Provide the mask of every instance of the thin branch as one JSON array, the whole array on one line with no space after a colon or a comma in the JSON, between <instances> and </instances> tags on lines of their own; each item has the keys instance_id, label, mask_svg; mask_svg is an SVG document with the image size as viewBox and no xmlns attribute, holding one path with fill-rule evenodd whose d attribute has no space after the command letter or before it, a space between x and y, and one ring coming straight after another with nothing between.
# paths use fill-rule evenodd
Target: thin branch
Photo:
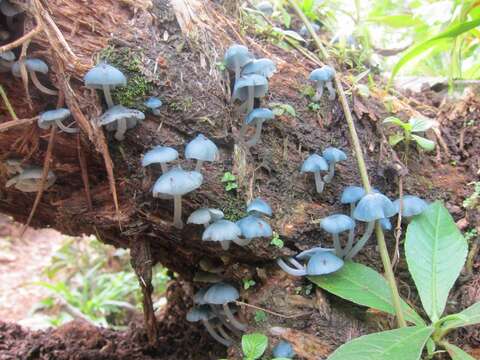
<instances>
[{"instance_id":1,"label":"thin branch","mask_svg":"<svg viewBox=\"0 0 480 360\"><path fill-rule=\"evenodd\" d=\"M35 118L22 119L18 119L10 121L0 124L0 133L9 130L14 127L21 126L32 123L38 119L38 117L33 117Z\"/></svg>"},{"instance_id":2,"label":"thin branch","mask_svg":"<svg viewBox=\"0 0 480 360\"><path fill-rule=\"evenodd\" d=\"M234 301L237 305L249 307L254 309L263 311L272 315L283 318L288 319L296 318L308 315L310 315L314 312L309 312L292 315L286 315L282 314L263 308L253 305L240 301Z\"/></svg>"},{"instance_id":3,"label":"thin branch","mask_svg":"<svg viewBox=\"0 0 480 360\"><path fill-rule=\"evenodd\" d=\"M13 120L18 120L18 118L12 106L4 89L0 84L0 95L9 113Z\"/></svg>"},{"instance_id":4,"label":"thin branch","mask_svg":"<svg viewBox=\"0 0 480 360\"><path fill-rule=\"evenodd\" d=\"M4 45L0 47L0 53L8 51L13 49L22 45L26 42L31 40L34 36L41 32L43 29L41 25L37 25L36 27L26 34L14 41L8 44Z\"/></svg>"}]
</instances>

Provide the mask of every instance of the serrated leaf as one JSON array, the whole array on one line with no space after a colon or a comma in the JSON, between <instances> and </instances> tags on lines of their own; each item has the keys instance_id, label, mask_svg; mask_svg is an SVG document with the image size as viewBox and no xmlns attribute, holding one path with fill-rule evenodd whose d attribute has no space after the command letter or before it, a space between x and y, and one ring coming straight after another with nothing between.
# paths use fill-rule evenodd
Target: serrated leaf
<instances>
[{"instance_id":1,"label":"serrated leaf","mask_svg":"<svg viewBox=\"0 0 480 360\"><path fill-rule=\"evenodd\" d=\"M388 141L391 146L395 146L396 145L402 141L403 141L405 137L401 134L392 134L391 136L390 134Z\"/></svg>"},{"instance_id":2,"label":"serrated leaf","mask_svg":"<svg viewBox=\"0 0 480 360\"><path fill-rule=\"evenodd\" d=\"M374 270L362 264L346 261L343 267L338 271L331 274L320 276L312 276L308 278L318 286L327 291L335 295L361 305L365 306L389 313L394 315L395 311L391 299L391 295L389 287L385 279L378 273ZM407 321L420 325L424 325L423 319L406 303L402 299L402 307Z\"/></svg>"},{"instance_id":3,"label":"serrated leaf","mask_svg":"<svg viewBox=\"0 0 480 360\"><path fill-rule=\"evenodd\" d=\"M261 357L265 351L268 345L268 338L264 334L258 333L253 333L251 334L243 335L241 340L242 346L242 350L246 358L250 360L251 359L253 360Z\"/></svg>"},{"instance_id":4,"label":"serrated leaf","mask_svg":"<svg viewBox=\"0 0 480 360\"><path fill-rule=\"evenodd\" d=\"M426 327L418 326L416 327L409 327L388 331L371 334L357 338L343 345L327 358L329 360L419 360L426 342L435 329L432 327Z\"/></svg>"},{"instance_id":5,"label":"serrated leaf","mask_svg":"<svg viewBox=\"0 0 480 360\"><path fill-rule=\"evenodd\" d=\"M474 358L460 348L452 344L448 343L443 343L443 345L447 351L450 356L452 360L475 360L475 358Z\"/></svg>"},{"instance_id":6,"label":"serrated leaf","mask_svg":"<svg viewBox=\"0 0 480 360\"><path fill-rule=\"evenodd\" d=\"M437 321L443 313L449 292L456 280L465 262L468 249L467 243L460 232L448 211L441 202L437 201L432 204L421 214L413 218L407 229L405 251L408 267L420 296L425 311L433 322Z\"/></svg>"},{"instance_id":7,"label":"serrated leaf","mask_svg":"<svg viewBox=\"0 0 480 360\"><path fill-rule=\"evenodd\" d=\"M423 149L427 151L432 151L434 150L436 145L435 142L432 141L417 135L412 134L411 136L414 141Z\"/></svg>"},{"instance_id":8,"label":"serrated leaf","mask_svg":"<svg viewBox=\"0 0 480 360\"><path fill-rule=\"evenodd\" d=\"M412 117L409 119L409 123L411 126L411 131L414 132L423 132L428 130L434 126L435 125L435 121L431 119L424 117Z\"/></svg>"},{"instance_id":9,"label":"serrated leaf","mask_svg":"<svg viewBox=\"0 0 480 360\"><path fill-rule=\"evenodd\" d=\"M452 329L455 328L469 326L473 325L480 324L480 302L477 302L461 312L457 314L462 317L454 320L446 321L443 325L444 328Z\"/></svg>"}]
</instances>

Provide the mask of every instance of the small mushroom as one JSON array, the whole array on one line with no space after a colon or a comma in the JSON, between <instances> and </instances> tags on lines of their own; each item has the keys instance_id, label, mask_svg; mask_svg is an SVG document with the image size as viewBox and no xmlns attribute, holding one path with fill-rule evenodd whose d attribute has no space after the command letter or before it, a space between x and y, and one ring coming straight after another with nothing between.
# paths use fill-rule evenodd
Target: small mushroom
<instances>
[{"instance_id":1,"label":"small mushroom","mask_svg":"<svg viewBox=\"0 0 480 360\"><path fill-rule=\"evenodd\" d=\"M257 197L248 203L247 209L247 213L251 215L258 216L262 216L264 215L270 217L272 216L272 210L270 206L266 201L259 197Z\"/></svg>"},{"instance_id":2,"label":"small mushroom","mask_svg":"<svg viewBox=\"0 0 480 360\"><path fill-rule=\"evenodd\" d=\"M292 346L289 342L282 340L272 349L272 354L274 358L293 359L296 354L295 353Z\"/></svg>"},{"instance_id":3,"label":"small mushroom","mask_svg":"<svg viewBox=\"0 0 480 360\"><path fill-rule=\"evenodd\" d=\"M63 131L67 133L78 133L80 129L76 128L72 128L68 127L63 124L63 120L64 120L71 116L70 110L65 108L58 108L60 109L50 110L45 112L40 115L38 119L38 126L42 129L48 129L54 124Z\"/></svg>"},{"instance_id":4,"label":"small mushroom","mask_svg":"<svg viewBox=\"0 0 480 360\"><path fill-rule=\"evenodd\" d=\"M7 188L13 185L19 190L23 192L38 192L40 188L42 176L43 176L43 168L35 167L30 167L24 169L20 174L8 180L5 185ZM47 178L44 187L44 191L54 184L56 177L52 171L48 171Z\"/></svg>"},{"instance_id":5,"label":"small mushroom","mask_svg":"<svg viewBox=\"0 0 480 360\"><path fill-rule=\"evenodd\" d=\"M241 72L242 76L253 74L260 75L268 79L276 72L276 67L275 63L271 60L267 58L261 58L263 59L254 60L244 66Z\"/></svg>"},{"instance_id":6,"label":"small mushroom","mask_svg":"<svg viewBox=\"0 0 480 360\"><path fill-rule=\"evenodd\" d=\"M206 303L205 299L204 298L206 291L207 293L208 288L201 288L195 293L193 298L193 302L198 305L205 305Z\"/></svg>"},{"instance_id":7,"label":"small mushroom","mask_svg":"<svg viewBox=\"0 0 480 360\"><path fill-rule=\"evenodd\" d=\"M8 175L18 174L22 172L23 172L24 168L23 167L22 160L13 158L14 159L6 159L3 163L4 166Z\"/></svg>"},{"instance_id":8,"label":"small mushroom","mask_svg":"<svg viewBox=\"0 0 480 360\"><path fill-rule=\"evenodd\" d=\"M274 11L273 5L268 1L261 1L255 6L258 11L262 12L265 16L269 17L272 16L272 15Z\"/></svg>"},{"instance_id":9,"label":"small mushroom","mask_svg":"<svg viewBox=\"0 0 480 360\"><path fill-rule=\"evenodd\" d=\"M106 126L107 131L115 131L114 137L119 141L124 140L126 130L132 128L136 126L138 122L144 120L145 116L141 111L134 109L130 109L119 105L109 108L99 119L100 125Z\"/></svg>"},{"instance_id":10,"label":"small mushroom","mask_svg":"<svg viewBox=\"0 0 480 360\"><path fill-rule=\"evenodd\" d=\"M389 219L387 218L382 218L384 219L380 219L379 222L381 226L384 231L388 231L392 230L392 225Z\"/></svg>"},{"instance_id":11,"label":"small mushroom","mask_svg":"<svg viewBox=\"0 0 480 360\"><path fill-rule=\"evenodd\" d=\"M224 63L227 68L235 73L235 79L236 81L240 78L241 68L253 60L254 56L249 52L248 48L242 45L234 44L228 48L224 56Z\"/></svg>"},{"instance_id":12,"label":"small mushroom","mask_svg":"<svg viewBox=\"0 0 480 360\"><path fill-rule=\"evenodd\" d=\"M237 221L236 223L241 230L241 236L244 238L242 239L233 240L237 245L244 246L248 245L252 239L262 237L267 238L271 237L273 233L270 225L266 221L256 216L250 215Z\"/></svg>"},{"instance_id":13,"label":"small mushroom","mask_svg":"<svg viewBox=\"0 0 480 360\"><path fill-rule=\"evenodd\" d=\"M294 268L290 267L282 258L277 258L276 261L280 268L287 273L293 276L301 277L306 275L306 270L305 266L301 264L296 260L294 258L290 258L286 259L294 266Z\"/></svg>"},{"instance_id":14,"label":"small mushroom","mask_svg":"<svg viewBox=\"0 0 480 360\"><path fill-rule=\"evenodd\" d=\"M103 90L106 102L109 108L114 108L114 103L111 96L111 90L117 87L126 86L127 80L125 76L121 71L114 67L105 63L101 63L96 66L88 71L84 78L85 85L87 88L98 89Z\"/></svg>"},{"instance_id":15,"label":"small mushroom","mask_svg":"<svg viewBox=\"0 0 480 360\"><path fill-rule=\"evenodd\" d=\"M24 12L24 10L19 6L10 2L11 1L5 0L4 1L0 1L0 11L6 18L7 26L11 29L14 27L13 18L17 15Z\"/></svg>"},{"instance_id":16,"label":"small mushroom","mask_svg":"<svg viewBox=\"0 0 480 360\"><path fill-rule=\"evenodd\" d=\"M350 217L353 218L353 214L355 209L356 203L366 194L363 187L355 186L347 186L343 191L340 200L342 204L350 204ZM351 249L353 245L355 233L353 228L349 233L346 247L344 249L344 254L347 254Z\"/></svg>"},{"instance_id":17,"label":"small mushroom","mask_svg":"<svg viewBox=\"0 0 480 360\"><path fill-rule=\"evenodd\" d=\"M16 62L12 65L11 70L12 74L16 77L21 77L21 69L22 61L25 66L35 87L40 91L46 94L51 95L58 95L58 91L47 88L41 84L36 74L37 73L47 74L49 70L47 65L43 60L37 59L29 58L31 59L20 60Z\"/></svg>"},{"instance_id":18,"label":"small mushroom","mask_svg":"<svg viewBox=\"0 0 480 360\"><path fill-rule=\"evenodd\" d=\"M265 96L268 91L268 82L266 77L256 74L252 74L248 75L242 76L236 80L233 92L232 98L233 100L237 99L244 103L246 109L246 113L250 113L253 109L254 103L254 98L259 98Z\"/></svg>"},{"instance_id":19,"label":"small mushroom","mask_svg":"<svg viewBox=\"0 0 480 360\"><path fill-rule=\"evenodd\" d=\"M167 173L168 169L167 163L174 161L179 158L178 152L174 148L161 146L157 146L152 149L146 152L142 159L142 167L146 167L152 164L160 164L163 173Z\"/></svg>"},{"instance_id":20,"label":"small mushroom","mask_svg":"<svg viewBox=\"0 0 480 360\"><path fill-rule=\"evenodd\" d=\"M217 305L217 306L221 305L228 321L236 328L241 331L246 331L247 325L242 323L236 319L229 306L229 303L234 302L239 298L239 293L237 289L231 285L224 283L219 283L213 285L209 288L205 294L204 299L206 303L214 306Z\"/></svg>"},{"instance_id":21,"label":"small mushroom","mask_svg":"<svg viewBox=\"0 0 480 360\"><path fill-rule=\"evenodd\" d=\"M327 175L325 175L323 179L325 183L330 183L334 176L335 166L338 162L346 160L347 158L346 154L341 150L333 147L330 147L325 149L322 153L323 158L328 162L329 166L329 171Z\"/></svg>"},{"instance_id":22,"label":"small mushroom","mask_svg":"<svg viewBox=\"0 0 480 360\"><path fill-rule=\"evenodd\" d=\"M310 172L314 173L316 188L317 193L322 193L324 188L324 183L320 174L320 171L327 171L329 167L327 162L324 158L317 154L311 154L303 163L301 169L301 173Z\"/></svg>"},{"instance_id":23,"label":"small mushroom","mask_svg":"<svg viewBox=\"0 0 480 360\"><path fill-rule=\"evenodd\" d=\"M221 219L223 220L218 220L213 223L206 228L202 236L202 241L211 241L220 242L223 249L228 250L230 246L231 241L237 241L241 234L241 230L238 225L228 220Z\"/></svg>"},{"instance_id":24,"label":"small mushroom","mask_svg":"<svg viewBox=\"0 0 480 360\"><path fill-rule=\"evenodd\" d=\"M274 113L270 109L264 108L258 108L253 110L247 115L243 124L242 125L240 133L240 137L243 138L246 132L247 126L255 126L256 130L254 136L248 141L245 143L250 147L256 145L260 138L262 129L263 123L268 120L274 119Z\"/></svg>"},{"instance_id":25,"label":"small mushroom","mask_svg":"<svg viewBox=\"0 0 480 360\"><path fill-rule=\"evenodd\" d=\"M0 52L0 72L7 72L11 71L11 68L15 59L15 54L11 51L7 51L5 52Z\"/></svg>"},{"instance_id":26,"label":"small mushroom","mask_svg":"<svg viewBox=\"0 0 480 360\"><path fill-rule=\"evenodd\" d=\"M373 233L376 221L393 216L396 212L395 207L390 199L389 199L384 195L380 193L371 193L364 196L359 202L356 207L353 215L354 219L367 223L365 231L362 237L356 243L348 254L346 254L345 259L351 260L364 246Z\"/></svg>"},{"instance_id":27,"label":"small mushroom","mask_svg":"<svg viewBox=\"0 0 480 360\"><path fill-rule=\"evenodd\" d=\"M155 183L153 187L153 196L156 197L160 194L170 195L174 197L174 216L173 225L177 228L182 229L184 225L182 219L182 196L200 187L203 181L203 177L201 173L194 171L184 171L181 167L177 167L170 170L162 175Z\"/></svg>"},{"instance_id":28,"label":"small mushroom","mask_svg":"<svg viewBox=\"0 0 480 360\"><path fill-rule=\"evenodd\" d=\"M319 101L322 96L324 87L326 86L329 92L329 100L335 99L335 90L333 86L333 80L335 76L335 70L327 65L325 65L320 68L312 71L309 76L309 80L315 83L316 89L316 93L314 97L313 96L313 101Z\"/></svg>"},{"instance_id":29,"label":"small mushroom","mask_svg":"<svg viewBox=\"0 0 480 360\"><path fill-rule=\"evenodd\" d=\"M323 252L316 252L310 259L307 264L306 271L306 275L311 276L326 275L338 271L344 265L344 261L332 253L333 252L325 251Z\"/></svg>"},{"instance_id":30,"label":"small mushroom","mask_svg":"<svg viewBox=\"0 0 480 360\"><path fill-rule=\"evenodd\" d=\"M326 251L334 252L335 251L334 249L318 247L313 247L313 248L306 250L303 251L296 255L295 258L302 261L308 259L312 256L317 252L321 252Z\"/></svg>"},{"instance_id":31,"label":"small mushroom","mask_svg":"<svg viewBox=\"0 0 480 360\"><path fill-rule=\"evenodd\" d=\"M192 140L186 145L185 152L185 159L193 159L197 160L195 171L200 172L204 161L213 162L218 160L219 156L219 152L217 146L210 140L202 134L200 134Z\"/></svg>"},{"instance_id":32,"label":"small mushroom","mask_svg":"<svg viewBox=\"0 0 480 360\"><path fill-rule=\"evenodd\" d=\"M187 223L191 224L190 223L199 225L203 225L206 229L212 221L213 222L224 218L224 214L221 210L210 208L202 208L196 210L190 214L189 218L187 219Z\"/></svg>"},{"instance_id":33,"label":"small mushroom","mask_svg":"<svg viewBox=\"0 0 480 360\"><path fill-rule=\"evenodd\" d=\"M345 254L342 249L339 237L339 234L345 231L353 231L355 227L355 221L348 216L341 214L335 214L322 219L320 222L320 227L328 233L332 234L335 251L336 255L340 257ZM347 243L346 249L352 246Z\"/></svg>"},{"instance_id":34,"label":"small mushroom","mask_svg":"<svg viewBox=\"0 0 480 360\"><path fill-rule=\"evenodd\" d=\"M159 98L155 97L149 97L144 103L145 106L151 110L154 115L159 116L160 114L160 108L161 108L163 104L161 100Z\"/></svg>"},{"instance_id":35,"label":"small mushroom","mask_svg":"<svg viewBox=\"0 0 480 360\"><path fill-rule=\"evenodd\" d=\"M189 310L186 317L188 322L196 322L201 321L207 331L210 335L214 339L218 342L227 347L232 345L231 341L222 337L223 336L219 335L209 321L215 318L217 316L210 309L208 306L197 306Z\"/></svg>"},{"instance_id":36,"label":"small mushroom","mask_svg":"<svg viewBox=\"0 0 480 360\"><path fill-rule=\"evenodd\" d=\"M300 35L305 38L310 36L310 34L308 30L304 24L300 29L299 32ZM320 27L319 25L315 23L311 23L313 29L315 33L318 33L320 29Z\"/></svg>"},{"instance_id":37,"label":"small mushroom","mask_svg":"<svg viewBox=\"0 0 480 360\"><path fill-rule=\"evenodd\" d=\"M402 198L402 202L401 206L400 205L400 199L395 200L393 203L395 207L396 213L400 213L400 207L401 207L401 216L405 218L409 218L421 214L428 207L428 203L424 200L416 196L410 195L404 195Z\"/></svg>"}]
</instances>

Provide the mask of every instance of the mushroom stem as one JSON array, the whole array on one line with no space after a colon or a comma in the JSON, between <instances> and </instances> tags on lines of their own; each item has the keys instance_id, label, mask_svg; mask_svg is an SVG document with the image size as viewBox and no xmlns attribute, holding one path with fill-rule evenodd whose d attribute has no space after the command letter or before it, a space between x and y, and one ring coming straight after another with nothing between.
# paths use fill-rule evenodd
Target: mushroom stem
<instances>
[{"instance_id":1,"label":"mushroom stem","mask_svg":"<svg viewBox=\"0 0 480 360\"><path fill-rule=\"evenodd\" d=\"M338 257L342 256L342 249L339 237L339 234L332 234L335 251L335 253Z\"/></svg>"},{"instance_id":2,"label":"mushroom stem","mask_svg":"<svg viewBox=\"0 0 480 360\"><path fill-rule=\"evenodd\" d=\"M161 168L162 172L163 173L169 172L168 171L168 167L166 163L160 163Z\"/></svg>"},{"instance_id":3,"label":"mushroom stem","mask_svg":"<svg viewBox=\"0 0 480 360\"><path fill-rule=\"evenodd\" d=\"M252 86L248 86L247 89L248 93L247 102L247 114L251 112L253 110L254 104L254 87Z\"/></svg>"},{"instance_id":4,"label":"mushroom stem","mask_svg":"<svg viewBox=\"0 0 480 360\"><path fill-rule=\"evenodd\" d=\"M298 269L301 270L305 270L305 266L303 265L294 258L292 257L287 259L289 260L288 261Z\"/></svg>"},{"instance_id":5,"label":"mushroom stem","mask_svg":"<svg viewBox=\"0 0 480 360\"><path fill-rule=\"evenodd\" d=\"M277 258L276 262L280 267L283 270L287 273L294 276L304 276L306 275L306 271L304 268L303 270L297 269L292 268L287 265L281 258Z\"/></svg>"},{"instance_id":6,"label":"mushroom stem","mask_svg":"<svg viewBox=\"0 0 480 360\"><path fill-rule=\"evenodd\" d=\"M110 86L108 85L103 85L102 87L104 94L105 98L108 108L110 108L114 107L114 103L112 98L110 90Z\"/></svg>"},{"instance_id":7,"label":"mushroom stem","mask_svg":"<svg viewBox=\"0 0 480 360\"><path fill-rule=\"evenodd\" d=\"M119 141L120 141L124 140L125 136L124 135L127 129L127 124L126 119L119 119L117 122L117 126L116 131L114 137Z\"/></svg>"},{"instance_id":8,"label":"mushroom stem","mask_svg":"<svg viewBox=\"0 0 480 360\"><path fill-rule=\"evenodd\" d=\"M329 164L329 169L328 174L323 177L323 181L326 183L330 183L332 180L334 176L335 170L335 163L333 162Z\"/></svg>"},{"instance_id":9,"label":"mushroom stem","mask_svg":"<svg viewBox=\"0 0 480 360\"><path fill-rule=\"evenodd\" d=\"M253 239L248 239L238 238L233 240L234 243L240 246L244 246L248 245L251 241Z\"/></svg>"},{"instance_id":10,"label":"mushroom stem","mask_svg":"<svg viewBox=\"0 0 480 360\"><path fill-rule=\"evenodd\" d=\"M219 335L208 321L209 320L202 320L202 322L207 331L210 335L214 339L218 342L227 347L231 346L232 343L228 340L223 338Z\"/></svg>"},{"instance_id":11,"label":"mushroom stem","mask_svg":"<svg viewBox=\"0 0 480 360\"><path fill-rule=\"evenodd\" d=\"M333 86L332 81L327 81L326 84L325 84L329 93L329 100L334 100L336 96L335 90Z\"/></svg>"},{"instance_id":12,"label":"mushroom stem","mask_svg":"<svg viewBox=\"0 0 480 360\"><path fill-rule=\"evenodd\" d=\"M66 133L71 133L71 134L80 132L78 128L70 128L64 125L61 120L56 120L55 122L58 127L63 131Z\"/></svg>"},{"instance_id":13,"label":"mushroom stem","mask_svg":"<svg viewBox=\"0 0 480 360\"><path fill-rule=\"evenodd\" d=\"M58 95L58 91L47 88L41 84L39 80L34 71L29 71L29 72L32 82L37 89L42 92L48 95Z\"/></svg>"},{"instance_id":14,"label":"mushroom stem","mask_svg":"<svg viewBox=\"0 0 480 360\"><path fill-rule=\"evenodd\" d=\"M367 226L363 235L357 243L353 247L345 257L346 260L351 260L365 245L367 241L368 241L372 234L375 226L375 221L367 222Z\"/></svg>"},{"instance_id":15,"label":"mushroom stem","mask_svg":"<svg viewBox=\"0 0 480 360\"><path fill-rule=\"evenodd\" d=\"M354 239L355 233L354 229L350 229L352 230L349 230L348 239L345 247L343 250L343 255L347 255L351 250L353 246ZM350 216L353 220L353 214L356 208L355 203L350 203Z\"/></svg>"},{"instance_id":16,"label":"mushroom stem","mask_svg":"<svg viewBox=\"0 0 480 360\"><path fill-rule=\"evenodd\" d=\"M226 303L222 305L227 319L234 327L241 331L245 331L247 329L247 325L237 320L231 311L229 307L228 303Z\"/></svg>"},{"instance_id":17,"label":"mushroom stem","mask_svg":"<svg viewBox=\"0 0 480 360\"><path fill-rule=\"evenodd\" d=\"M240 78L241 72L241 68L239 64L237 63L235 63L235 81L236 81Z\"/></svg>"},{"instance_id":18,"label":"mushroom stem","mask_svg":"<svg viewBox=\"0 0 480 360\"><path fill-rule=\"evenodd\" d=\"M181 216L182 210L182 206L181 195L174 195L174 213L173 226L179 229L182 229L184 225Z\"/></svg>"},{"instance_id":19,"label":"mushroom stem","mask_svg":"<svg viewBox=\"0 0 480 360\"><path fill-rule=\"evenodd\" d=\"M195 171L200 172L201 172L202 167L203 163L203 161L201 160L197 160L196 166L195 167Z\"/></svg>"},{"instance_id":20,"label":"mushroom stem","mask_svg":"<svg viewBox=\"0 0 480 360\"><path fill-rule=\"evenodd\" d=\"M323 192L325 183L323 181L319 171L315 172L314 171L314 175L316 187L317 194L318 192L319 194Z\"/></svg>"},{"instance_id":21,"label":"mushroom stem","mask_svg":"<svg viewBox=\"0 0 480 360\"><path fill-rule=\"evenodd\" d=\"M325 84L324 81L317 81L316 88L316 92L312 99L315 102L320 100L323 94L324 84Z\"/></svg>"},{"instance_id":22,"label":"mushroom stem","mask_svg":"<svg viewBox=\"0 0 480 360\"><path fill-rule=\"evenodd\" d=\"M218 324L215 328L217 329L221 336L229 341L233 341L233 339L227 333L224 329L222 325L223 324Z\"/></svg>"},{"instance_id":23,"label":"mushroom stem","mask_svg":"<svg viewBox=\"0 0 480 360\"><path fill-rule=\"evenodd\" d=\"M210 304L210 307L222 324L234 334L238 336L242 335L241 334L241 331L240 331L225 319L225 315L222 306L219 306Z\"/></svg>"},{"instance_id":24,"label":"mushroom stem","mask_svg":"<svg viewBox=\"0 0 480 360\"><path fill-rule=\"evenodd\" d=\"M230 246L231 241L230 240L227 240L219 242L221 243L221 246L223 250L227 250L231 247Z\"/></svg>"},{"instance_id":25,"label":"mushroom stem","mask_svg":"<svg viewBox=\"0 0 480 360\"><path fill-rule=\"evenodd\" d=\"M248 147L255 146L260 138L262 130L263 121L257 121L256 124L256 130L254 136L246 143Z\"/></svg>"}]
</instances>

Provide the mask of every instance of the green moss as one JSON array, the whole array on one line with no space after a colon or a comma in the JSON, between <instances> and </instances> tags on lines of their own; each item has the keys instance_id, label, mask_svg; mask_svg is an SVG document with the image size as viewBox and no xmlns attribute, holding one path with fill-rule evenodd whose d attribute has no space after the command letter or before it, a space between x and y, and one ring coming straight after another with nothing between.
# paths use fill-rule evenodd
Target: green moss
<instances>
[{"instance_id":1,"label":"green moss","mask_svg":"<svg viewBox=\"0 0 480 360\"><path fill-rule=\"evenodd\" d=\"M144 107L143 103L148 94L152 91L153 87L151 83L147 79L141 75L136 75L128 77L127 86L125 87L115 89L112 93L113 99L115 103L119 103L127 107L133 107L143 109Z\"/></svg>"},{"instance_id":2,"label":"green moss","mask_svg":"<svg viewBox=\"0 0 480 360\"><path fill-rule=\"evenodd\" d=\"M221 206L222 211L224 212L224 218L231 221L236 221L246 216L245 203L236 196L232 194L230 194L225 197L225 200Z\"/></svg>"}]
</instances>

